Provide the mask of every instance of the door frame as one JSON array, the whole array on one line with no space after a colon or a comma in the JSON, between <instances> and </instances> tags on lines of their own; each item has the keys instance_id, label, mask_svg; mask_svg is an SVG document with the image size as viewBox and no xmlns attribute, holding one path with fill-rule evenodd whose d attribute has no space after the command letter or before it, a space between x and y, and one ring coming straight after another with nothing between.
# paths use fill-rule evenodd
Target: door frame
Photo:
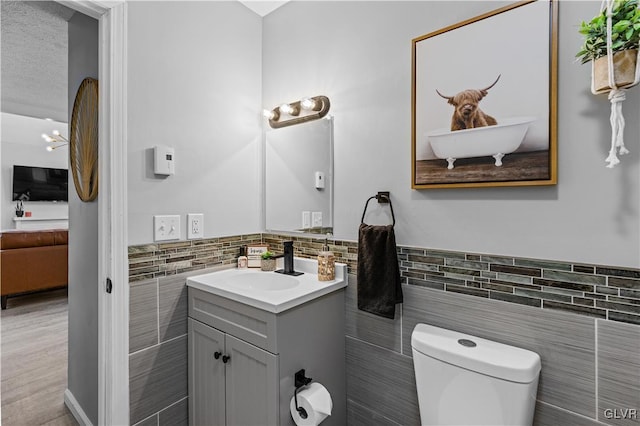
<instances>
[{"instance_id":1,"label":"door frame","mask_svg":"<svg viewBox=\"0 0 640 426\"><path fill-rule=\"evenodd\" d=\"M99 279L98 308L98 425L129 425L129 378L128 339L129 311L127 229L127 100L127 59L126 42L127 6L124 0L111 1L99 0L57 0L62 4L98 20L99 24L99 167L100 185L98 199L98 275ZM113 285L111 293L106 292L106 283L109 277Z\"/></svg>"}]
</instances>

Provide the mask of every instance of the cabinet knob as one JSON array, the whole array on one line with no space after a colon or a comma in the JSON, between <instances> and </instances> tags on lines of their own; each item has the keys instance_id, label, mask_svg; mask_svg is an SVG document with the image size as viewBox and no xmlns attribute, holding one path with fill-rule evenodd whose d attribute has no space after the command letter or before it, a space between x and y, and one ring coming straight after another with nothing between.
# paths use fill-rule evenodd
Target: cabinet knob
<instances>
[{"instance_id":1,"label":"cabinet knob","mask_svg":"<svg viewBox=\"0 0 640 426\"><path fill-rule=\"evenodd\" d=\"M223 355L222 358L223 363L225 363L225 364L230 360L230 356L228 355Z\"/></svg>"},{"instance_id":2,"label":"cabinet knob","mask_svg":"<svg viewBox=\"0 0 640 426\"><path fill-rule=\"evenodd\" d=\"M216 351L214 354L214 358L217 359L219 359L222 354L221 352Z\"/></svg>"}]
</instances>

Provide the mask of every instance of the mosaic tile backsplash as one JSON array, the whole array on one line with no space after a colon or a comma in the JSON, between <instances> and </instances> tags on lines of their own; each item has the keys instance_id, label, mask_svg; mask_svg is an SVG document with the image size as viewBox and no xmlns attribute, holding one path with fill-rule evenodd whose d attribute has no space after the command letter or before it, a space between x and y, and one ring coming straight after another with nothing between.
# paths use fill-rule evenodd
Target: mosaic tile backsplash
<instances>
[{"instance_id":1,"label":"mosaic tile backsplash","mask_svg":"<svg viewBox=\"0 0 640 426\"><path fill-rule=\"evenodd\" d=\"M402 246L398 246L397 252L403 283L407 284L542 308L558 310L604 319L636 324L640 324L640 269L610 267L601 265L578 264L552 260L538 260L515 257L468 253ZM300 257L315 258L324 243L324 238L305 237L276 234L251 234L198 240L151 244L129 247L129 281L137 281L217 266L235 264L241 246L252 243L267 243L272 251L282 252L282 241L294 240L295 255ZM329 240L329 247L335 253L337 262L347 263L350 273L355 274L357 269L357 243L352 241Z\"/></svg>"}]
</instances>

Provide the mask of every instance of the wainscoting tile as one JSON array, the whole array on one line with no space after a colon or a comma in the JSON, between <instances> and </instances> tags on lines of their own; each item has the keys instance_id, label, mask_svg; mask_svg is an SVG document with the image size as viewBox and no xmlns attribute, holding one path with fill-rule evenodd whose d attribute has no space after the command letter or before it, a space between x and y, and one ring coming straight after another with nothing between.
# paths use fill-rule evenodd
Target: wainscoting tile
<instances>
[{"instance_id":1,"label":"wainscoting tile","mask_svg":"<svg viewBox=\"0 0 640 426\"><path fill-rule=\"evenodd\" d=\"M188 392L187 379L187 335L131 355L129 359L130 377L129 383L130 391L130 420L133 424L153 414L186 397Z\"/></svg>"},{"instance_id":2,"label":"wainscoting tile","mask_svg":"<svg viewBox=\"0 0 640 426\"><path fill-rule=\"evenodd\" d=\"M161 342L183 335L187 333L188 301L187 297L186 278L183 274L172 276L159 278L159 334Z\"/></svg>"},{"instance_id":3,"label":"wainscoting tile","mask_svg":"<svg viewBox=\"0 0 640 426\"><path fill-rule=\"evenodd\" d=\"M155 414L153 416L149 417L142 421L133 425L134 426L158 426L158 416L159 415Z\"/></svg>"},{"instance_id":4,"label":"wainscoting tile","mask_svg":"<svg viewBox=\"0 0 640 426\"><path fill-rule=\"evenodd\" d=\"M597 324L598 336L598 411L599 420L605 422L616 425L640 425L640 393L637 388L640 381L640 326L599 320Z\"/></svg>"},{"instance_id":5,"label":"wainscoting tile","mask_svg":"<svg viewBox=\"0 0 640 426\"><path fill-rule=\"evenodd\" d=\"M536 405L533 426L602 426L602 424L590 418L578 415L545 403L538 401Z\"/></svg>"},{"instance_id":6,"label":"wainscoting tile","mask_svg":"<svg viewBox=\"0 0 640 426\"><path fill-rule=\"evenodd\" d=\"M158 328L157 309L158 305L157 292L157 279L152 280L130 283L130 304L129 337L129 354L137 351L158 344Z\"/></svg>"},{"instance_id":7,"label":"wainscoting tile","mask_svg":"<svg viewBox=\"0 0 640 426\"><path fill-rule=\"evenodd\" d=\"M397 423L378 414L360 405L349 399L347 402L347 425L352 426L402 426Z\"/></svg>"},{"instance_id":8,"label":"wainscoting tile","mask_svg":"<svg viewBox=\"0 0 640 426\"><path fill-rule=\"evenodd\" d=\"M345 317L346 335L398 352L401 351L400 343L401 335L400 305L396 305L395 320L385 318L366 312L362 311L357 308L357 278L355 274L348 274L348 286L346 289L346 310Z\"/></svg>"},{"instance_id":9,"label":"wainscoting tile","mask_svg":"<svg viewBox=\"0 0 640 426\"><path fill-rule=\"evenodd\" d=\"M537 352L541 356L542 369L538 391L538 399L568 410L591 417L595 411L595 375L594 320L583 316L553 311L545 311L537 308L465 295L459 295L413 286L404 286L403 327L403 353L411 357L411 334L416 324L421 322L466 333Z\"/></svg>"},{"instance_id":10,"label":"wainscoting tile","mask_svg":"<svg viewBox=\"0 0 640 426\"><path fill-rule=\"evenodd\" d=\"M189 415L188 408L188 397L179 402L167 408L159 413L159 426L188 426Z\"/></svg>"},{"instance_id":11,"label":"wainscoting tile","mask_svg":"<svg viewBox=\"0 0 640 426\"><path fill-rule=\"evenodd\" d=\"M402 425L416 425L420 423L416 386L412 359L394 352L347 336L346 341L347 363L347 398L367 409Z\"/></svg>"}]
</instances>

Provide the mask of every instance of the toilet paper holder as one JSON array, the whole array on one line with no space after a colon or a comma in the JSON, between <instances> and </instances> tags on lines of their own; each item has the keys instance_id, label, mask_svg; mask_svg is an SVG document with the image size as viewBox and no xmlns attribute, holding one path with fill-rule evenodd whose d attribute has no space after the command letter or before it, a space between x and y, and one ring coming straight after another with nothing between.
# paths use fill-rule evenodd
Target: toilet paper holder
<instances>
[{"instance_id":1,"label":"toilet paper holder","mask_svg":"<svg viewBox=\"0 0 640 426\"><path fill-rule=\"evenodd\" d=\"M300 389L308 385L313 379L306 377L304 368L295 373L294 378L295 391L294 392L294 399L295 407L299 414L302 419L306 419L308 416L308 414L304 408L299 406L297 400L297 394Z\"/></svg>"}]
</instances>

